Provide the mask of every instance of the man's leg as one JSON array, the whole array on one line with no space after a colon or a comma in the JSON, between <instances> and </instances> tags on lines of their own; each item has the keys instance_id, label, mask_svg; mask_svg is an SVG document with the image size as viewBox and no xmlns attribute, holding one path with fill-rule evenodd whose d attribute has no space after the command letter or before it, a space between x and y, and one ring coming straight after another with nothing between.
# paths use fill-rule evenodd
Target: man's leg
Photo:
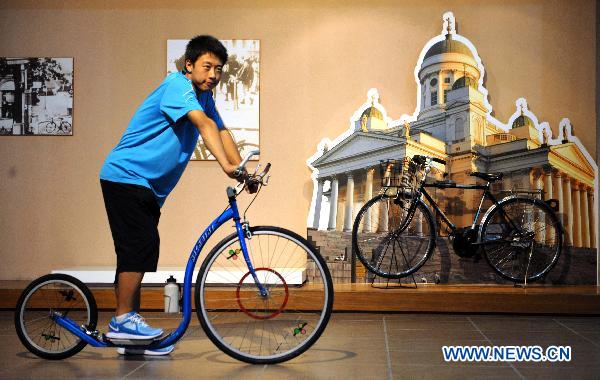
<instances>
[{"instance_id":1,"label":"man's leg","mask_svg":"<svg viewBox=\"0 0 600 380\"><path fill-rule=\"evenodd\" d=\"M151 189L140 186L106 181L101 181L103 194L112 235L117 256L116 282L115 293L117 306L115 315L109 323L109 331L106 336L112 339L150 339L163 335L163 329L150 327L139 314L141 282L145 272L156 270L158 260L160 239L158 232L158 225L160 214L160 208ZM154 354L168 354L173 347L168 350L150 350Z\"/></svg>"},{"instance_id":2,"label":"man's leg","mask_svg":"<svg viewBox=\"0 0 600 380\"><path fill-rule=\"evenodd\" d=\"M139 312L140 306L140 296L141 282L145 273L133 272L122 272L118 274L118 283L115 289L117 305L115 315L119 316L132 311L136 311Z\"/></svg>"}]
</instances>

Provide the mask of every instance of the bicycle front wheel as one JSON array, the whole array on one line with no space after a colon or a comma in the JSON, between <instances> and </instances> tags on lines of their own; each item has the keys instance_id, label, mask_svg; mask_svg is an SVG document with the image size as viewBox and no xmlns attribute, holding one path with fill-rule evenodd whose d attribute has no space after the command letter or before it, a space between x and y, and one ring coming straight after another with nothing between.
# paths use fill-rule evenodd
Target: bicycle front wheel
<instances>
[{"instance_id":1,"label":"bicycle front wheel","mask_svg":"<svg viewBox=\"0 0 600 380\"><path fill-rule=\"evenodd\" d=\"M55 134L58 128L57 124L53 121L49 121L51 122L48 122L45 128L47 134Z\"/></svg>"},{"instance_id":2,"label":"bicycle front wheel","mask_svg":"<svg viewBox=\"0 0 600 380\"><path fill-rule=\"evenodd\" d=\"M41 277L33 281L23 292L18 302L15 314L15 325L18 337L24 346L32 353L42 358L56 360L68 358L82 350L88 344L56 323L51 317L57 313L70 319L80 326L85 326L89 330L94 330L97 322L97 308L95 300L88 288L80 281L71 276L63 274L49 274Z\"/></svg>"},{"instance_id":3,"label":"bicycle front wheel","mask_svg":"<svg viewBox=\"0 0 600 380\"><path fill-rule=\"evenodd\" d=\"M208 255L202 265L196 282L195 299L198 318L206 334L217 347L227 354L239 360L254 364L271 364L289 360L301 354L317 341L327 325L332 310L333 298L333 288L330 274L323 259L305 239L286 229L265 226L251 228L252 239L245 239L250 260L255 270L255 275L268 292L265 296L261 295L245 261L237 234L232 234L220 242Z\"/></svg>"},{"instance_id":4,"label":"bicycle front wheel","mask_svg":"<svg viewBox=\"0 0 600 380\"><path fill-rule=\"evenodd\" d=\"M352 236L353 251L369 271L385 278L402 278L415 272L428 260L432 253L435 245L435 228L431 214L423 202L419 199L411 208L411 201L381 194L368 201L360 210L353 225Z\"/></svg>"},{"instance_id":5,"label":"bicycle front wheel","mask_svg":"<svg viewBox=\"0 0 600 380\"><path fill-rule=\"evenodd\" d=\"M482 243L486 259L496 272L505 278L517 282L538 280L548 273L556 263L562 251L563 239L562 228L557 216L547 204L539 200L515 197L501 202L490 214L482 226Z\"/></svg>"}]
</instances>

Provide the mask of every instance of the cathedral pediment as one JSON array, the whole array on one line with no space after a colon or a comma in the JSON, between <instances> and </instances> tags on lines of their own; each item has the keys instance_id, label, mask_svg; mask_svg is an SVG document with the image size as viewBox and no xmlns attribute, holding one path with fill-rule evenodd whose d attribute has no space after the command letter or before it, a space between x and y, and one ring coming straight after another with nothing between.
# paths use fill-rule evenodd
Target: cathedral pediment
<instances>
[{"instance_id":1,"label":"cathedral pediment","mask_svg":"<svg viewBox=\"0 0 600 380\"><path fill-rule=\"evenodd\" d=\"M550 147L551 152L558 156L554 158L551 155L550 159L551 163L558 167L570 166L579 170L590 176L594 177L594 169L591 165L588 160L575 143L568 143L566 144L556 145Z\"/></svg>"},{"instance_id":2,"label":"cathedral pediment","mask_svg":"<svg viewBox=\"0 0 600 380\"><path fill-rule=\"evenodd\" d=\"M346 160L355 157L363 156L368 153L386 149L401 144L404 140L400 138L379 133L372 133L356 132L351 135L318 158L312 164L315 168L342 160Z\"/></svg>"}]
</instances>

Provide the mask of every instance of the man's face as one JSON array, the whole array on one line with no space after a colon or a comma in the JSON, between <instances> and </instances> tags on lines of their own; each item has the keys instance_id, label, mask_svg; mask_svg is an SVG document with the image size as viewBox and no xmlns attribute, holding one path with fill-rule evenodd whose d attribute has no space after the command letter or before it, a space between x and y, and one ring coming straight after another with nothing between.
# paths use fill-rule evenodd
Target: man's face
<instances>
[{"instance_id":1,"label":"man's face","mask_svg":"<svg viewBox=\"0 0 600 380\"><path fill-rule=\"evenodd\" d=\"M190 79L196 88L200 91L209 91L216 87L220 80L223 66L223 64L220 59L211 53L205 53L197 58L196 62L193 63L187 59L185 64L186 68L186 77Z\"/></svg>"}]
</instances>

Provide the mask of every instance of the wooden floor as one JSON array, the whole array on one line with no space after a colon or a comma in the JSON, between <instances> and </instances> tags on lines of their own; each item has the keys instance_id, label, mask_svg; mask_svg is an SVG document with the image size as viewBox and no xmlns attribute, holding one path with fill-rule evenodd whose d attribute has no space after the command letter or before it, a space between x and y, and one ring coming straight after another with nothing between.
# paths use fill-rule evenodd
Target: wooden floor
<instances>
[{"instance_id":1,"label":"wooden floor","mask_svg":"<svg viewBox=\"0 0 600 380\"><path fill-rule=\"evenodd\" d=\"M600 315L600 287L592 286L563 286L531 285L526 288L521 288L510 285L428 285L408 286L390 285L387 289L383 286L376 287L366 284L335 284L334 311L425 312L456 313L505 313L528 314L563 314ZM0 309L10 309L15 307L20 294L28 282L16 281L0 281ZM142 310L160 310L164 308L163 287L143 287L142 300ZM115 305L113 289L105 286L92 286L91 288L100 309L113 309Z\"/></svg>"}]
</instances>

